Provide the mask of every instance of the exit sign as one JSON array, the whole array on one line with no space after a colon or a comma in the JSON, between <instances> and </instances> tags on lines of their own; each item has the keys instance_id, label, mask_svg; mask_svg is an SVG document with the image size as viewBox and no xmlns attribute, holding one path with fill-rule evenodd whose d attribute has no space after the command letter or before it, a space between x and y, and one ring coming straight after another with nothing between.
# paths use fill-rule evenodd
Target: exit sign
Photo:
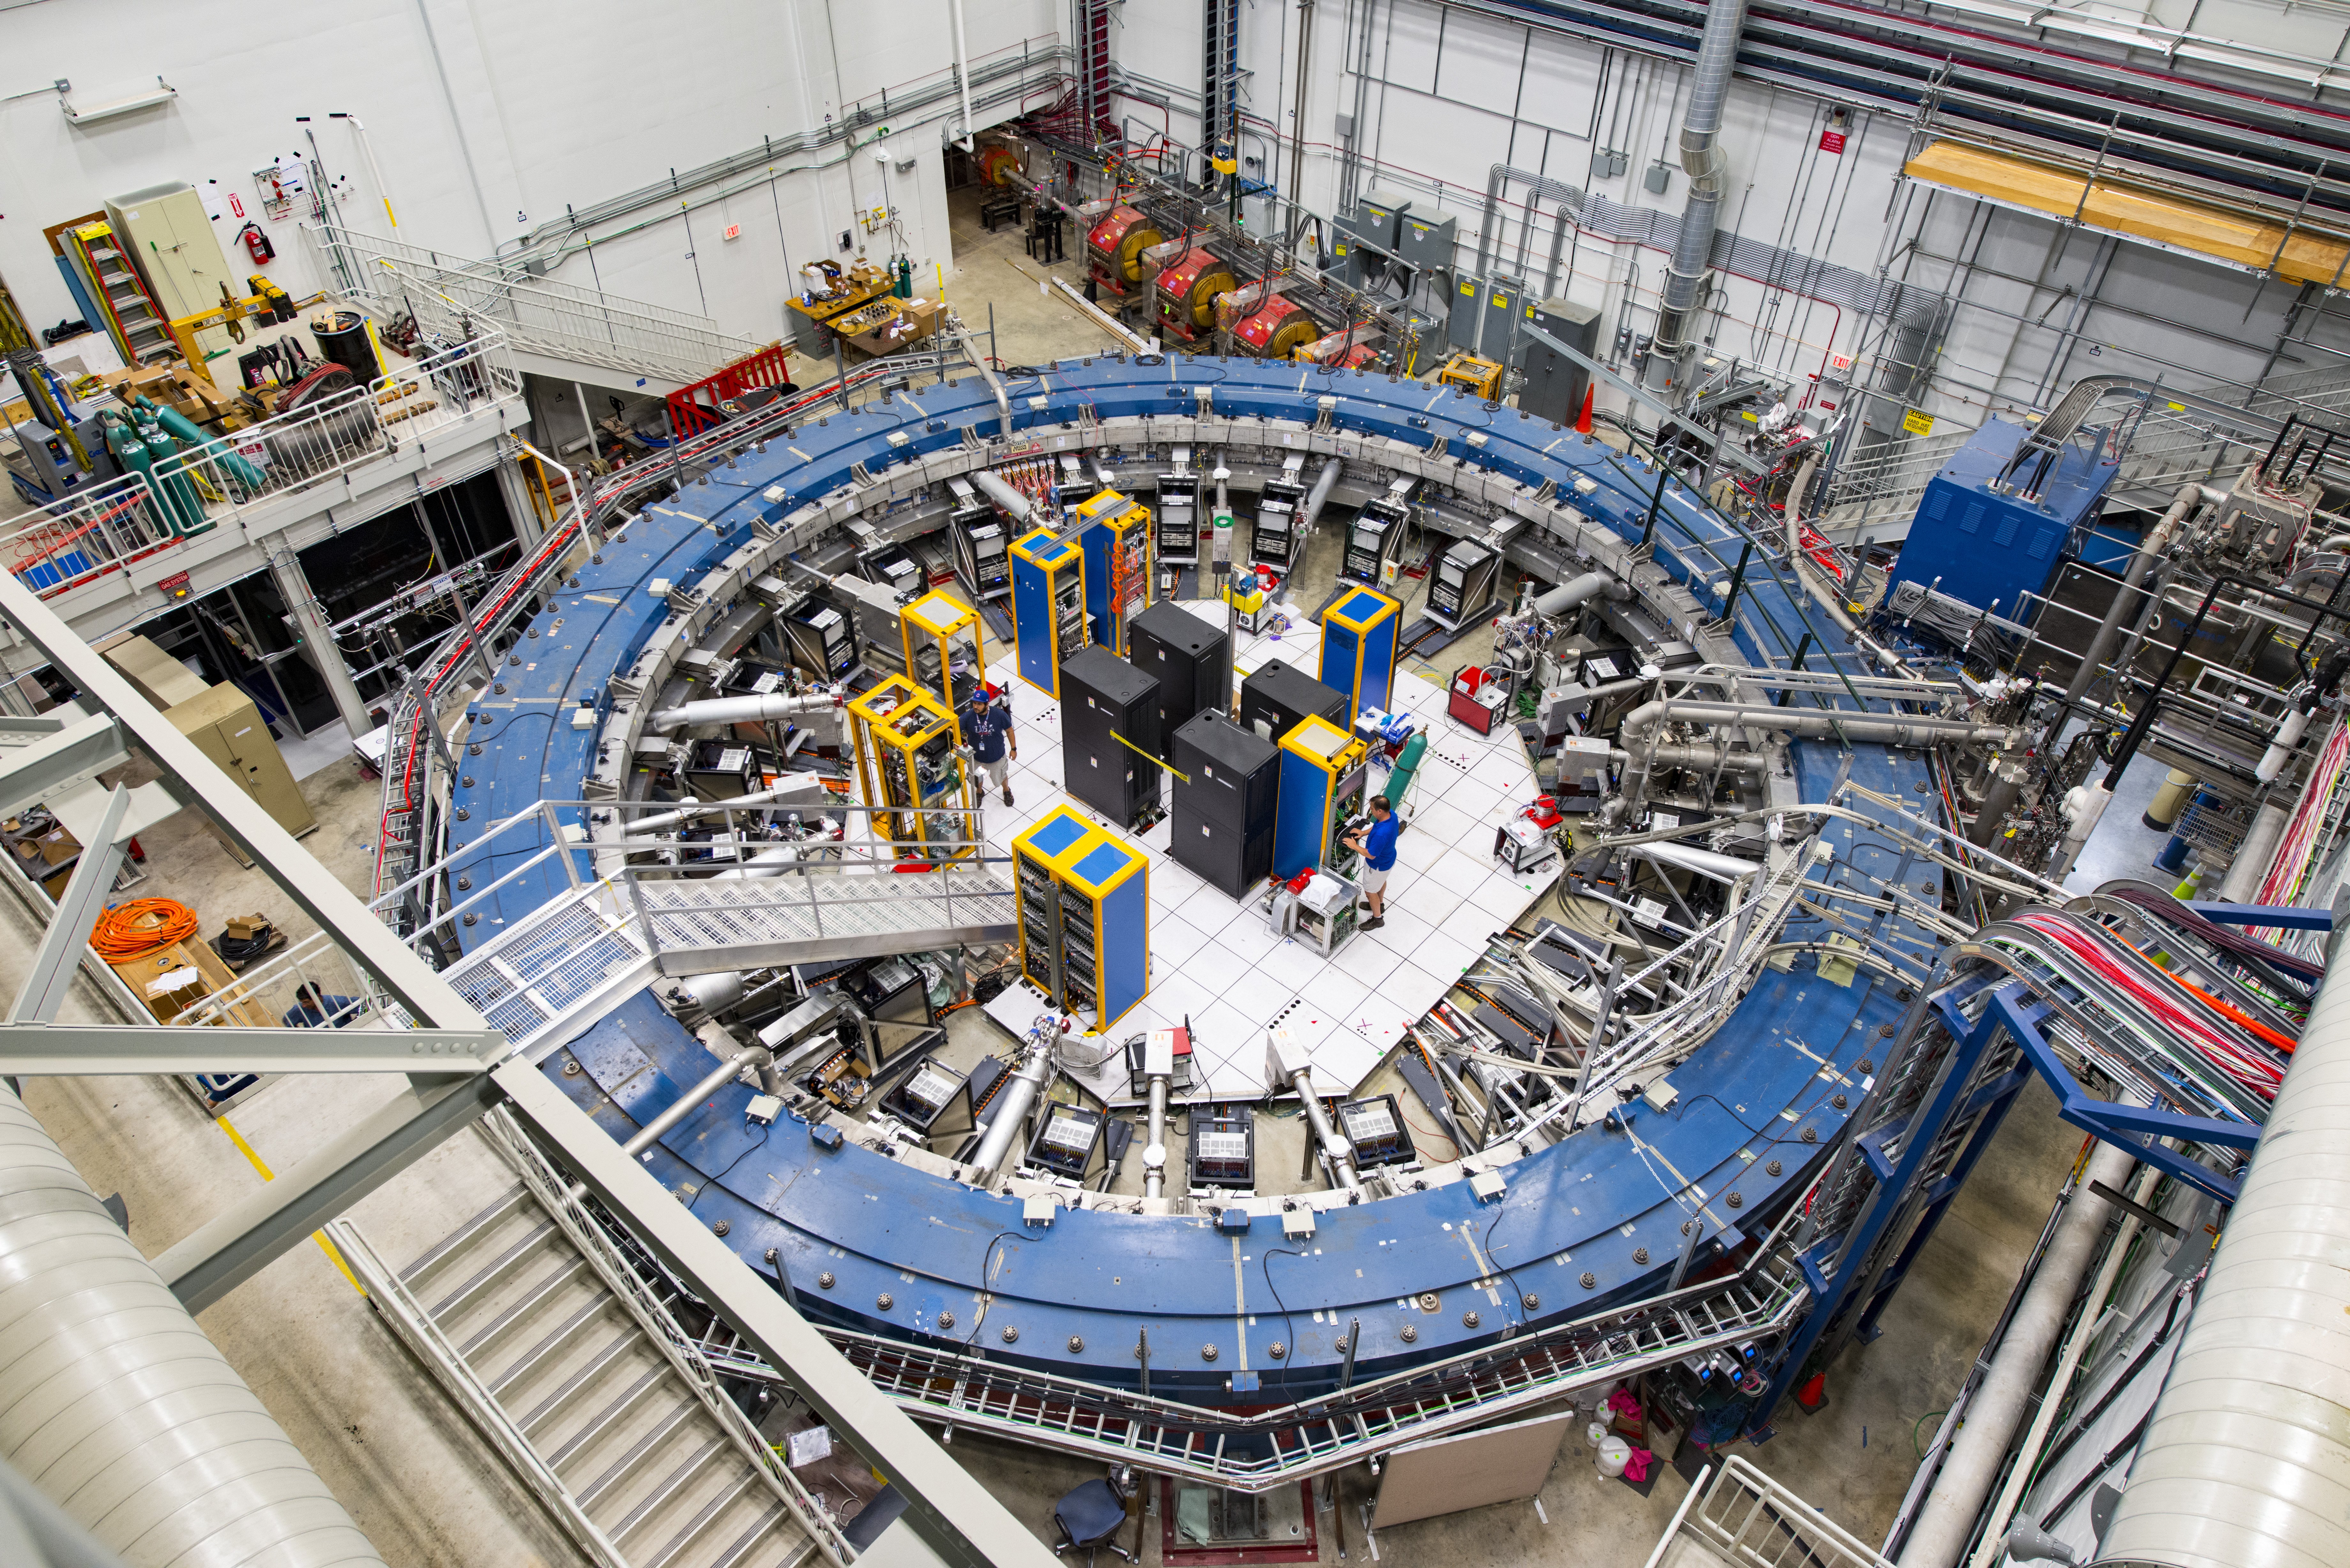
<instances>
[{"instance_id":1,"label":"exit sign","mask_svg":"<svg viewBox=\"0 0 2350 1568\"><path fill-rule=\"evenodd\" d=\"M1853 362L1852 357L1848 355L1838 354L1831 356L1830 364L1835 370L1849 370Z\"/></svg>"},{"instance_id":2,"label":"exit sign","mask_svg":"<svg viewBox=\"0 0 2350 1568\"><path fill-rule=\"evenodd\" d=\"M723 238L726 241L733 241L740 237L742 230L740 223L728 225L723 232Z\"/></svg>"}]
</instances>

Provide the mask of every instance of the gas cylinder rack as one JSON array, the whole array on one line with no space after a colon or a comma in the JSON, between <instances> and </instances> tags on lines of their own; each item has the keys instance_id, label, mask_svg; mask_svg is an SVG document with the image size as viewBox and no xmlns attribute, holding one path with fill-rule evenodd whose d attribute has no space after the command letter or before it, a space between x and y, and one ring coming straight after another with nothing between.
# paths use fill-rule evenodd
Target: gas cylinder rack
<instances>
[{"instance_id":1,"label":"gas cylinder rack","mask_svg":"<svg viewBox=\"0 0 2350 1568\"><path fill-rule=\"evenodd\" d=\"M1357 588L1324 614L1319 677L1324 684L1349 694L1349 720L1360 715L1366 708L1386 711L1388 703L1400 622L1400 605L1397 599L1370 588Z\"/></svg>"},{"instance_id":2,"label":"gas cylinder rack","mask_svg":"<svg viewBox=\"0 0 2350 1568\"><path fill-rule=\"evenodd\" d=\"M855 757L866 803L878 808L872 819L876 833L890 842L899 857L937 861L962 858L976 852L980 833L970 783L961 753L959 724L951 711L901 676L894 676L847 703Z\"/></svg>"},{"instance_id":3,"label":"gas cylinder rack","mask_svg":"<svg viewBox=\"0 0 2350 1568\"><path fill-rule=\"evenodd\" d=\"M920 691L958 714L987 676L978 614L970 605L943 591L933 590L904 607L900 613L907 673Z\"/></svg>"},{"instance_id":4,"label":"gas cylinder rack","mask_svg":"<svg viewBox=\"0 0 2350 1568\"><path fill-rule=\"evenodd\" d=\"M1317 867L1349 877L1358 857L1340 841L1349 823L1366 809L1368 770L1367 742L1326 719L1309 715L1280 738L1281 758L1274 838L1274 876L1284 881Z\"/></svg>"},{"instance_id":5,"label":"gas cylinder rack","mask_svg":"<svg viewBox=\"0 0 2350 1568\"><path fill-rule=\"evenodd\" d=\"M1122 658L1128 654L1127 623L1151 601L1151 512L1132 499L1114 490L1103 489L1072 509L1064 536L1076 538L1084 556L1084 590L1091 640Z\"/></svg>"},{"instance_id":6,"label":"gas cylinder rack","mask_svg":"<svg viewBox=\"0 0 2350 1568\"><path fill-rule=\"evenodd\" d=\"M1023 974L1087 1030L1106 1030L1139 1002L1149 989L1148 862L1143 854L1066 805L1055 808L1013 840L1019 905L1020 962Z\"/></svg>"},{"instance_id":7,"label":"gas cylinder rack","mask_svg":"<svg viewBox=\"0 0 2350 1568\"><path fill-rule=\"evenodd\" d=\"M1087 609L1083 553L1079 545L1045 528L1037 528L1011 547L1016 667L1021 678L1055 699L1060 696L1060 662L1091 641Z\"/></svg>"}]
</instances>

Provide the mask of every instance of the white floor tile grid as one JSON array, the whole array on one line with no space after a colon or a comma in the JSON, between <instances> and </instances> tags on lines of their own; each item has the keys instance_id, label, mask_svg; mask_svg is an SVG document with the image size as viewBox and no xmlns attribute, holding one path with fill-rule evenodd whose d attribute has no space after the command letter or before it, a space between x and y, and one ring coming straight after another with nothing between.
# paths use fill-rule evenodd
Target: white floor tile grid
<instances>
[{"instance_id":1,"label":"white floor tile grid","mask_svg":"<svg viewBox=\"0 0 2350 1568\"><path fill-rule=\"evenodd\" d=\"M1555 881L1561 868L1556 859L1523 876L1502 875L1491 854L1497 822L1532 796L1533 777L1513 729L1482 736L1448 720L1443 690L1407 670L1395 676L1394 708L1421 719L1430 741L1406 813L1409 825L1388 894L1391 917L1381 929L1361 934L1328 961L1308 945L1271 934L1257 898L1239 905L1167 857L1165 825L1139 839L1150 855L1154 988L1110 1033L1118 1040L1189 1017L1194 1033L1196 1095L1249 1098L1264 1092L1263 1033L1274 1019L1308 1035L1318 1069L1350 1088L1369 1075L1409 1024L1429 1012L1482 952L1483 936L1513 922ZM1007 854L1012 839L1055 805L1069 804L1094 821L1100 817L1062 793L1056 702L1050 695L1014 677L1009 686L1015 727L1031 743L1010 774L1015 806L992 804L984 820L988 842ZM1318 628L1297 624L1277 634L1243 634L1236 664L1245 673L1275 658L1314 672L1318 661ZM1127 1087L1123 1066L1114 1060L1081 1079L1095 1092L1123 1099ZM1222 607L1212 601L1183 601L1185 608L1222 625Z\"/></svg>"}]
</instances>

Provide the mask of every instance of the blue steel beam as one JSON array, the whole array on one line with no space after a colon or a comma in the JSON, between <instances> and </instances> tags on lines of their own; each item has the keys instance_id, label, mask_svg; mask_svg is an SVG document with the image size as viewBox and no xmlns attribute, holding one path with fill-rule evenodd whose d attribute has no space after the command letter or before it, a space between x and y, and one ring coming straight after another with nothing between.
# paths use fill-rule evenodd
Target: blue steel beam
<instances>
[{"instance_id":1,"label":"blue steel beam","mask_svg":"<svg viewBox=\"0 0 2350 1568\"><path fill-rule=\"evenodd\" d=\"M2333 910L2324 909L2189 900L2188 907L2215 923L2287 929L2330 931L2334 926Z\"/></svg>"}]
</instances>

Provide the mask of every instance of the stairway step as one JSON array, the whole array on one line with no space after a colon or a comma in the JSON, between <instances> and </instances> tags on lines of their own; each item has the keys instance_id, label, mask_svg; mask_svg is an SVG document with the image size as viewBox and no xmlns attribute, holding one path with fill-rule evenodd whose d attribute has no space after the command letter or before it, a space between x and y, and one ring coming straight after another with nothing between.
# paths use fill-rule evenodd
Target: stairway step
<instances>
[{"instance_id":1,"label":"stairway step","mask_svg":"<svg viewBox=\"0 0 2350 1568\"><path fill-rule=\"evenodd\" d=\"M518 1428L529 1437L634 1348L644 1344L643 1336L631 1326L599 1350L517 1421Z\"/></svg>"},{"instance_id":2,"label":"stairway step","mask_svg":"<svg viewBox=\"0 0 2350 1568\"><path fill-rule=\"evenodd\" d=\"M616 1545L623 1542L627 1536L662 1509L671 1505L697 1480L714 1457L726 1446L723 1437L712 1436L665 1477L645 1496L629 1512L607 1532Z\"/></svg>"},{"instance_id":3,"label":"stairway step","mask_svg":"<svg viewBox=\"0 0 2350 1568\"><path fill-rule=\"evenodd\" d=\"M557 1469L606 1434L611 1427L624 1418L633 1407L652 1392L672 1371L664 1364L650 1369L583 1424L581 1430L547 1456L549 1466Z\"/></svg>"},{"instance_id":4,"label":"stairway step","mask_svg":"<svg viewBox=\"0 0 2350 1568\"><path fill-rule=\"evenodd\" d=\"M552 1220L543 1220L524 1238L428 1310L436 1324L460 1309L480 1293L488 1289L531 1252L557 1233Z\"/></svg>"},{"instance_id":5,"label":"stairway step","mask_svg":"<svg viewBox=\"0 0 2350 1568\"><path fill-rule=\"evenodd\" d=\"M519 1206L525 1199L525 1189L517 1181L494 1202L461 1225L457 1230L415 1260L400 1274L401 1281L412 1287L421 1283L422 1278Z\"/></svg>"},{"instance_id":6,"label":"stairway step","mask_svg":"<svg viewBox=\"0 0 2350 1568\"><path fill-rule=\"evenodd\" d=\"M725 1485L656 1552L643 1563L643 1568L673 1568L679 1558L711 1525L719 1516L752 1489L761 1484L759 1477L745 1465L738 1476Z\"/></svg>"},{"instance_id":7,"label":"stairway step","mask_svg":"<svg viewBox=\"0 0 2350 1568\"><path fill-rule=\"evenodd\" d=\"M554 1271L533 1283L519 1301L504 1310L459 1346L460 1353L471 1362L476 1354L545 1308L546 1303L588 1272L585 1259L575 1256L557 1264Z\"/></svg>"},{"instance_id":8,"label":"stairway step","mask_svg":"<svg viewBox=\"0 0 2350 1568\"><path fill-rule=\"evenodd\" d=\"M787 1521L786 1510L778 1501L747 1531L709 1564L707 1568L751 1568L754 1554L764 1542L788 1548L785 1557L760 1563L757 1568L782 1568L800 1562L815 1550L814 1542L797 1530L796 1521L792 1521L788 1539L778 1531L777 1524Z\"/></svg>"},{"instance_id":9,"label":"stairway step","mask_svg":"<svg viewBox=\"0 0 2350 1568\"><path fill-rule=\"evenodd\" d=\"M528 1349L490 1385L491 1393L503 1398L504 1392L539 1368L566 1347L582 1328L620 1303L607 1292L593 1298Z\"/></svg>"},{"instance_id":10,"label":"stairway step","mask_svg":"<svg viewBox=\"0 0 2350 1568\"><path fill-rule=\"evenodd\" d=\"M583 1507L589 1507L624 1483L652 1450L687 1424L700 1410L699 1405L689 1401L677 1404L642 1438L577 1495Z\"/></svg>"}]
</instances>

